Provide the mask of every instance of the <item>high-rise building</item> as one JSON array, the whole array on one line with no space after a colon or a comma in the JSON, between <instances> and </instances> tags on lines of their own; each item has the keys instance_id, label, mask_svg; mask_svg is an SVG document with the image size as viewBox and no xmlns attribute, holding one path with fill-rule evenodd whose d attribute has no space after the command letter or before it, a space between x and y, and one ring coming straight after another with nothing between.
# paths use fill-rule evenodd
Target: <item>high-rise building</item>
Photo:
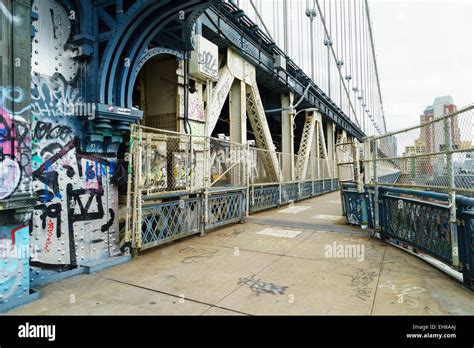
<instances>
[{"instance_id":1,"label":"high-rise building","mask_svg":"<svg viewBox=\"0 0 474 348\"><path fill-rule=\"evenodd\" d=\"M433 108L433 114L434 120L448 114L457 110L457 107L454 103L452 96L443 96L435 98L432 108ZM434 151L443 151L445 148L445 141L444 122L436 122L434 129ZM460 130L457 122L457 118L451 118L452 122L450 124L451 128L451 132L452 146L457 148L460 144Z\"/></svg>"},{"instance_id":2,"label":"high-rise building","mask_svg":"<svg viewBox=\"0 0 474 348\"><path fill-rule=\"evenodd\" d=\"M446 141L445 122L437 122L428 124L421 128L420 136L420 140L423 144L427 153L433 153L445 151L446 147ZM442 117L443 116L456 111L457 107L454 103L452 96L443 96L435 98L432 106L428 106L420 117L420 123L424 124ZM426 159L425 165L429 173L433 171L439 174L443 172L445 167L444 156L431 156ZM450 128L450 137L453 148L459 148L461 141L460 131L457 119L458 118L455 117L448 119Z\"/></svg>"},{"instance_id":3,"label":"high-rise building","mask_svg":"<svg viewBox=\"0 0 474 348\"><path fill-rule=\"evenodd\" d=\"M425 145L427 152L434 152L434 136L435 138L434 129L434 124L428 124L421 128L420 139ZM432 106L428 106L420 117L420 125L426 124L434 119L434 111Z\"/></svg>"},{"instance_id":4,"label":"high-rise building","mask_svg":"<svg viewBox=\"0 0 474 348\"><path fill-rule=\"evenodd\" d=\"M393 157L397 157L398 148L397 145L397 139L394 135L387 137L389 145L390 156Z\"/></svg>"}]
</instances>

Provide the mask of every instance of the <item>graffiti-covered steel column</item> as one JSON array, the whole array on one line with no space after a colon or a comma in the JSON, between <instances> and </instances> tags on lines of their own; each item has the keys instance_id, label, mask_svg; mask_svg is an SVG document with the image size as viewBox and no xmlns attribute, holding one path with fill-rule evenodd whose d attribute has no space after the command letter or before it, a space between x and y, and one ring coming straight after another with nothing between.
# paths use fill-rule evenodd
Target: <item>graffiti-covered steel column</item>
<instances>
[{"instance_id":1,"label":"graffiti-covered steel column","mask_svg":"<svg viewBox=\"0 0 474 348\"><path fill-rule=\"evenodd\" d=\"M77 8L69 1L37 0L32 3L35 14L31 69L32 83L32 155L33 187L37 200L33 212L31 244L39 251L35 261L35 275L40 272L44 265L71 268L119 254L119 245L118 185L121 179L122 161L118 158L125 128L122 123L114 124L110 120L101 118L101 110L86 96L90 95L89 80L92 76L90 71L94 65L92 48L94 40L90 26L93 17L86 12L93 10L89 1L81 1ZM113 112L115 108L110 108L107 112Z\"/></svg>"}]
</instances>

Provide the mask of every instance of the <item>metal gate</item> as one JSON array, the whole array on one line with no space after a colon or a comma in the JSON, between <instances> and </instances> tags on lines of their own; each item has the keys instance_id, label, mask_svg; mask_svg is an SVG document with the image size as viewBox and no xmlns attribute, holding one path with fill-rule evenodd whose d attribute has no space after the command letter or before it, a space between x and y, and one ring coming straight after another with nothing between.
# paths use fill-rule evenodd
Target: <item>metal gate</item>
<instances>
[{"instance_id":1,"label":"metal gate","mask_svg":"<svg viewBox=\"0 0 474 348\"><path fill-rule=\"evenodd\" d=\"M141 126L133 125L131 132L127 202L127 214L125 240L134 249L146 249L195 234L200 233L229 224L242 221L247 214L308 198L337 189L338 185L328 159L306 158L296 155L291 155L295 164L304 160L309 164L305 173L300 175L298 181L293 177L285 181L280 173L269 173L264 158L276 158L279 163L286 155L277 152L259 149L225 140L210 137L185 134Z\"/></svg>"},{"instance_id":2,"label":"metal gate","mask_svg":"<svg viewBox=\"0 0 474 348\"><path fill-rule=\"evenodd\" d=\"M133 249L145 249L199 233L203 234L207 230L242 220L245 212L245 189L247 177L246 160L246 145L237 144L224 140L207 137L184 134L169 131L134 125L131 130L129 171L127 201L127 214L125 242L130 242Z\"/></svg>"}]
</instances>

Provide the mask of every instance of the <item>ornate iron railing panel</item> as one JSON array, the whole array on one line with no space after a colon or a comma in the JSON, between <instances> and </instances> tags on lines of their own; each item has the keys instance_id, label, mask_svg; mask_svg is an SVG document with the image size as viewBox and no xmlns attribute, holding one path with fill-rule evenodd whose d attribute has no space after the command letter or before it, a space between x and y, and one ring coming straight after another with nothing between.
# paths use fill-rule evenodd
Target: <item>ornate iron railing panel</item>
<instances>
[{"instance_id":1,"label":"ornate iron railing panel","mask_svg":"<svg viewBox=\"0 0 474 348\"><path fill-rule=\"evenodd\" d=\"M449 264L452 262L451 245L451 234L449 224L450 216L448 206L428 202L410 198L402 198L384 194L382 197L384 234L389 237L397 239L429 254L437 259Z\"/></svg>"},{"instance_id":2,"label":"ornate iron railing panel","mask_svg":"<svg viewBox=\"0 0 474 348\"><path fill-rule=\"evenodd\" d=\"M281 191L282 189L281 196L282 204L287 203L291 201L297 201L299 196L298 183L293 183L289 184L285 184L281 185Z\"/></svg>"},{"instance_id":3,"label":"ornate iron railing panel","mask_svg":"<svg viewBox=\"0 0 474 348\"><path fill-rule=\"evenodd\" d=\"M243 219L244 211L244 196L243 192L228 192L226 193L222 193L210 195L207 202L208 216L208 220L206 225L206 229L212 229L224 225L241 221Z\"/></svg>"},{"instance_id":4,"label":"ornate iron railing panel","mask_svg":"<svg viewBox=\"0 0 474 348\"><path fill-rule=\"evenodd\" d=\"M304 182L300 183L300 192L299 199L303 199L310 198L312 195L312 182L310 181L306 181L308 182Z\"/></svg>"},{"instance_id":5,"label":"ornate iron railing panel","mask_svg":"<svg viewBox=\"0 0 474 348\"><path fill-rule=\"evenodd\" d=\"M323 181L321 180L316 180L318 181L313 181L313 196L314 196L322 194L323 190Z\"/></svg>"},{"instance_id":6,"label":"ornate iron railing panel","mask_svg":"<svg viewBox=\"0 0 474 348\"><path fill-rule=\"evenodd\" d=\"M327 192L331 191L331 179L325 179L323 182L323 192Z\"/></svg>"},{"instance_id":7,"label":"ornate iron railing panel","mask_svg":"<svg viewBox=\"0 0 474 348\"><path fill-rule=\"evenodd\" d=\"M458 226L459 244L460 246L459 251L463 275L463 283L469 288L474 289L474 205L469 205L460 207L460 212L458 212L458 220L460 223Z\"/></svg>"},{"instance_id":8,"label":"ornate iron railing panel","mask_svg":"<svg viewBox=\"0 0 474 348\"><path fill-rule=\"evenodd\" d=\"M200 233L201 209L201 198L193 198L195 199L182 200L170 202L146 205L142 206L142 250L194 234Z\"/></svg>"},{"instance_id":9,"label":"ornate iron railing panel","mask_svg":"<svg viewBox=\"0 0 474 348\"><path fill-rule=\"evenodd\" d=\"M252 196L250 200L250 212L255 212L267 209L272 208L278 207L279 203L279 186L265 186L261 187L256 187L250 190Z\"/></svg>"}]
</instances>

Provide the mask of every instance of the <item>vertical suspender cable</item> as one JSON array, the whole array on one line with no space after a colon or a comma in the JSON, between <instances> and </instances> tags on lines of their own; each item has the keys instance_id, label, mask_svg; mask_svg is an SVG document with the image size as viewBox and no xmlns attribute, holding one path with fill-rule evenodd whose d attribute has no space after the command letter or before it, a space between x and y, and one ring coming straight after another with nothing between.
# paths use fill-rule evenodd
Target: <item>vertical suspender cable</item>
<instances>
[{"instance_id":1,"label":"vertical suspender cable","mask_svg":"<svg viewBox=\"0 0 474 348\"><path fill-rule=\"evenodd\" d=\"M350 0L348 3L348 13L349 43L349 53L348 53L350 65L349 68L348 84L350 89L350 82L352 81L354 73L353 66L353 61L354 61L352 45L353 47L353 40L352 19L352 6ZM351 102L351 93L349 96L349 102ZM355 119L355 114L354 117Z\"/></svg>"},{"instance_id":2,"label":"vertical suspender cable","mask_svg":"<svg viewBox=\"0 0 474 348\"><path fill-rule=\"evenodd\" d=\"M259 10L258 10L256 5L254 4L253 0L250 0L250 4L251 4L254 10L257 17L261 24L264 28L266 32L266 33L272 41L276 41L273 38L271 33L268 28L265 24L262 17L261 16Z\"/></svg>"},{"instance_id":3,"label":"vertical suspender cable","mask_svg":"<svg viewBox=\"0 0 474 348\"><path fill-rule=\"evenodd\" d=\"M368 23L370 38L372 55L373 59L373 64L374 66L377 85L378 93L380 104L380 109L383 126L383 130L385 134L387 132L385 116L384 112L382 96L381 91L380 81L377 63L375 52L373 33L370 14L369 5L368 0L365 0L365 6Z\"/></svg>"},{"instance_id":4,"label":"vertical suspender cable","mask_svg":"<svg viewBox=\"0 0 474 348\"><path fill-rule=\"evenodd\" d=\"M325 21L325 17L321 9L321 7L319 3L319 0L316 0L316 3L317 7L326 35L327 36L329 37L329 33ZM346 85L344 84L344 90L347 96L349 96L350 95ZM331 50L334 60L336 60L335 52L334 51L332 47L331 46ZM353 105L354 104L350 103L350 107L354 112L355 115L355 110ZM359 120L355 116L355 120L356 124L360 126ZM342 80L343 78L342 74L339 70L339 76Z\"/></svg>"},{"instance_id":5,"label":"vertical suspender cable","mask_svg":"<svg viewBox=\"0 0 474 348\"><path fill-rule=\"evenodd\" d=\"M328 44L327 46L328 50L327 54L328 64L328 95L330 99L331 97L331 72L330 55L330 51L332 32L332 22L331 17L332 13L331 8L331 3L329 0L328 4L329 10L328 8L329 16L329 31L327 35Z\"/></svg>"},{"instance_id":6,"label":"vertical suspender cable","mask_svg":"<svg viewBox=\"0 0 474 348\"><path fill-rule=\"evenodd\" d=\"M355 35L355 39L354 43L355 47L355 61L354 59L355 67L355 85L358 89L355 93L354 98L354 102L356 105L356 109L360 119L360 110L358 106L358 95L357 95L360 90L361 86L360 87L359 65L359 36L358 13L357 0L356 0L354 4L354 9L355 31L354 29ZM361 126L363 126L363 121L361 118Z\"/></svg>"},{"instance_id":7,"label":"vertical suspender cable","mask_svg":"<svg viewBox=\"0 0 474 348\"><path fill-rule=\"evenodd\" d=\"M347 65L348 61L347 56L347 28L346 5L346 1L344 0L342 4L343 10L343 55L345 76L347 76ZM347 112L346 108L347 104L347 101L344 97L344 103L343 108L344 112ZM341 93L342 95L342 90Z\"/></svg>"},{"instance_id":8,"label":"vertical suspender cable","mask_svg":"<svg viewBox=\"0 0 474 348\"><path fill-rule=\"evenodd\" d=\"M290 56L288 41L288 22L289 18L288 13L288 0L284 0L283 3L283 26L284 46L284 50L286 55Z\"/></svg>"}]
</instances>

